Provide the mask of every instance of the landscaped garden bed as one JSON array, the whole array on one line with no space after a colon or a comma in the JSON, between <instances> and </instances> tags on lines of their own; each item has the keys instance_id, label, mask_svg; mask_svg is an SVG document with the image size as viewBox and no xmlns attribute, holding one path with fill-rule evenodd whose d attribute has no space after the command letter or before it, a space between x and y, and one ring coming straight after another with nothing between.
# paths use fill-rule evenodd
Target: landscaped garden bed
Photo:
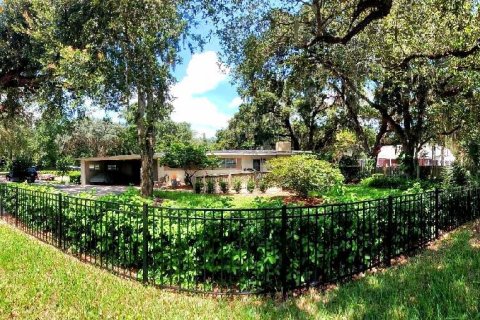
<instances>
[{"instance_id":1,"label":"landscaped garden bed","mask_svg":"<svg viewBox=\"0 0 480 320\"><path fill-rule=\"evenodd\" d=\"M457 226L479 215L479 189L470 189L402 195L366 201L316 206L283 206L280 200L257 197L247 205L252 209L235 209L229 196L182 194L166 192L158 195L180 203L194 205L198 208L207 204L210 208L196 209L192 206L178 209L166 201L160 203L138 196L138 191L132 189L119 196L114 195L97 198L89 193L75 197L67 196L46 187L40 192L36 186L2 185L1 201L4 212L10 215L17 224L34 235L49 235L47 241L110 270L131 270L132 277L155 285L183 290L230 293L269 292L301 288L316 287L350 277L360 272L389 263L390 259L402 254L413 252L435 238L443 231Z\"/></svg>"},{"instance_id":2,"label":"landscaped garden bed","mask_svg":"<svg viewBox=\"0 0 480 320\"><path fill-rule=\"evenodd\" d=\"M173 293L121 279L95 267L84 264L24 234L0 221L0 269L2 273L2 289L0 293L0 318L41 319L47 314L52 319L90 318L147 319L210 319L214 317L218 319L395 319L474 319L480 311L478 300L480 293L480 273L475 271L480 265L478 222L446 235L416 257L406 260L401 265L373 274L366 274L357 281L335 286L323 292L310 291L299 297L289 299L285 302L278 302L271 299L254 296L223 299Z\"/></svg>"}]
</instances>

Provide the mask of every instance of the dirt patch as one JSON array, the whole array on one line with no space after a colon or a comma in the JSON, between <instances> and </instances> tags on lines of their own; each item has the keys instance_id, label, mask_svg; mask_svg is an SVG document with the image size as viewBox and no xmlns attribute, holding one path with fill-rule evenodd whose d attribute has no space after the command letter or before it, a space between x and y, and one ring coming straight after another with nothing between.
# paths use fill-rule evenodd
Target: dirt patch
<instances>
[{"instance_id":1,"label":"dirt patch","mask_svg":"<svg viewBox=\"0 0 480 320\"><path fill-rule=\"evenodd\" d=\"M193 188L190 186L186 185L183 185L179 186L175 186L177 187L169 186L168 186L160 188L162 190L171 190L175 191L176 190L193 191Z\"/></svg>"},{"instance_id":2,"label":"dirt patch","mask_svg":"<svg viewBox=\"0 0 480 320\"><path fill-rule=\"evenodd\" d=\"M282 201L285 205L296 205L315 206L320 205L324 202L322 198L312 197L289 196L284 196L282 197L275 197L272 199L278 199Z\"/></svg>"},{"instance_id":3,"label":"dirt patch","mask_svg":"<svg viewBox=\"0 0 480 320\"><path fill-rule=\"evenodd\" d=\"M480 221L476 221L473 226L472 231L472 237L469 242L472 247L476 249L480 249Z\"/></svg>"}]
</instances>

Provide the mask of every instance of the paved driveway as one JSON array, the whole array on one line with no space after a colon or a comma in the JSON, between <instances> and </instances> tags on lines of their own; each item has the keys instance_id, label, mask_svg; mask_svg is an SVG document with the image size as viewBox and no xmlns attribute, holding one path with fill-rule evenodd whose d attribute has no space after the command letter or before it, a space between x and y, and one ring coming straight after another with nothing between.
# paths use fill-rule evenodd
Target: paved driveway
<instances>
[{"instance_id":1,"label":"paved driveway","mask_svg":"<svg viewBox=\"0 0 480 320\"><path fill-rule=\"evenodd\" d=\"M75 195L84 192L94 192L95 195L101 196L109 194L119 194L124 192L131 187L123 186L110 186L88 185L84 186L78 185L51 185L58 189L70 194ZM134 187L137 188L139 187Z\"/></svg>"}]
</instances>

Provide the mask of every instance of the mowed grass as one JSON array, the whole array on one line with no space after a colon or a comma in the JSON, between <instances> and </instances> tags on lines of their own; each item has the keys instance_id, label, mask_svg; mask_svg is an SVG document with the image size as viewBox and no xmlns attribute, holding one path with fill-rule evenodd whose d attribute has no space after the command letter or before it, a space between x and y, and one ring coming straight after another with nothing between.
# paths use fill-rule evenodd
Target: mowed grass
<instances>
[{"instance_id":1,"label":"mowed grass","mask_svg":"<svg viewBox=\"0 0 480 320\"><path fill-rule=\"evenodd\" d=\"M155 191L154 193L155 197L165 200L164 201L163 205L168 207L187 208L233 208L237 209L246 208L257 208L263 206L269 207L282 205L282 201L270 195L263 195L259 196L242 194L230 194L226 195L218 194L198 194L187 191Z\"/></svg>"},{"instance_id":2,"label":"mowed grass","mask_svg":"<svg viewBox=\"0 0 480 320\"><path fill-rule=\"evenodd\" d=\"M157 198L163 199L164 203L163 205L168 207L187 208L249 208L272 207L279 207L283 204L282 197L266 194L258 196L245 194L230 194L226 195L216 194L196 194L192 192L184 191L154 191ZM325 203L351 202L385 198L391 195L401 195L403 191L396 189L383 189L375 188L359 185L346 185L339 190L333 190L323 194L312 194L314 197L323 198ZM305 205L300 201L299 203L291 203L288 205Z\"/></svg>"},{"instance_id":3,"label":"mowed grass","mask_svg":"<svg viewBox=\"0 0 480 320\"><path fill-rule=\"evenodd\" d=\"M93 266L86 265L67 255L24 234L0 221L0 319L7 319L480 319L480 226L478 222L451 234L405 264L338 287L325 293L307 293L284 303L265 298L254 297L232 298L218 298L167 292L119 278Z\"/></svg>"}]
</instances>

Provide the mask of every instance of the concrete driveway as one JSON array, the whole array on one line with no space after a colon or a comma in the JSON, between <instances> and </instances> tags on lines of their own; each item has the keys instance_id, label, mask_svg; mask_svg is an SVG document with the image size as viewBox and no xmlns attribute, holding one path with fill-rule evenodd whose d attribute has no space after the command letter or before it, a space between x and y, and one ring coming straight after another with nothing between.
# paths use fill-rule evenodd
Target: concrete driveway
<instances>
[{"instance_id":1,"label":"concrete driveway","mask_svg":"<svg viewBox=\"0 0 480 320\"><path fill-rule=\"evenodd\" d=\"M92 192L96 195L101 196L111 194L120 194L126 191L130 187L126 186L112 186L90 185L83 186L79 185L50 185L64 192L74 195L81 193L88 192ZM133 188L139 189L139 187L135 187Z\"/></svg>"}]
</instances>

